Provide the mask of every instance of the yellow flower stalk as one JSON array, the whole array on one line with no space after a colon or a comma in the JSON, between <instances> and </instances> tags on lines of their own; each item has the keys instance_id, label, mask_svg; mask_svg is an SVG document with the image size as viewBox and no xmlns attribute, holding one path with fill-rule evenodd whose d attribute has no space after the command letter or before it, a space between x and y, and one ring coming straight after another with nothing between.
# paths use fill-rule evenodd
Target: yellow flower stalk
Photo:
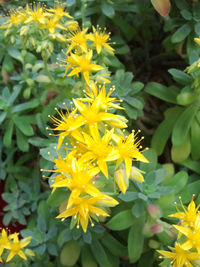
<instances>
[{"instance_id":1,"label":"yellow flower stalk","mask_svg":"<svg viewBox=\"0 0 200 267\"><path fill-rule=\"evenodd\" d=\"M105 28L103 32L101 32L101 28L97 27L97 29L96 30L94 26L91 28L93 29L93 33L91 33L88 35L88 39L92 41L96 49L98 54L100 54L103 48L105 48L105 50L112 54L114 54L114 49L110 46L108 41L110 40L110 32L108 35L105 31Z\"/></svg>"},{"instance_id":2,"label":"yellow flower stalk","mask_svg":"<svg viewBox=\"0 0 200 267\"><path fill-rule=\"evenodd\" d=\"M73 64L70 64L70 63L66 65L67 69L72 68L71 72L67 75L70 76L78 75L81 72L87 84L89 85L89 76L90 72L94 71L98 71L103 69L105 68L101 66L96 64L92 64L91 62L93 54L92 50L91 50L86 53L87 54L79 55L71 53L70 55L73 60ZM68 59L67 60L68 62Z\"/></svg>"},{"instance_id":3,"label":"yellow flower stalk","mask_svg":"<svg viewBox=\"0 0 200 267\"><path fill-rule=\"evenodd\" d=\"M111 206L116 205L119 203L117 201L111 198L107 200L106 195L103 197L95 197L87 198L89 197L82 198L78 198L74 199L74 203L72 207L68 209L67 209L56 217L57 218L62 218L62 220L64 220L69 217L73 216L76 221L77 219L77 228L81 227L79 226L81 223L81 226L84 232L88 231L87 230L88 225L89 221L91 222L91 226L95 226L94 225L91 218L93 215L98 216L96 217L102 216L106 217L110 215L102 209L101 206L105 204Z\"/></svg>"},{"instance_id":4,"label":"yellow flower stalk","mask_svg":"<svg viewBox=\"0 0 200 267\"><path fill-rule=\"evenodd\" d=\"M183 249L181 245L177 242L175 243L175 247L173 250L172 248L173 252L165 251L161 250L157 250L158 252L166 258L172 259L172 266L175 267L185 267L183 266L191 267L193 266L191 262L193 260L199 259L200 257L200 256L198 253L194 252L188 252Z\"/></svg>"}]
</instances>

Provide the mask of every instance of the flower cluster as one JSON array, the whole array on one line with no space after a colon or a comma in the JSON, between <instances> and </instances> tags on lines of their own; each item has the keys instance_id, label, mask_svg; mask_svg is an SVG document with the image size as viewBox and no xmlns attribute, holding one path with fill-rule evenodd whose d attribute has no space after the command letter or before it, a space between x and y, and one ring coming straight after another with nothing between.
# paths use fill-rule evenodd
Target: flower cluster
<instances>
[{"instance_id":1,"label":"flower cluster","mask_svg":"<svg viewBox=\"0 0 200 267\"><path fill-rule=\"evenodd\" d=\"M109 45L110 36L105 31L101 31L101 27L100 29L97 25L97 30L93 25L93 32L88 34L88 28L83 29L77 28L77 30L71 33L71 36L67 40L69 46L65 54L66 58L64 59L60 59L64 64L62 65L66 67L65 74L67 74L68 70L71 70L68 76L72 76L76 75L77 76L81 73L88 87L91 79L90 73L94 71L101 71L100 75L93 76L93 80L106 83L110 83L108 78L109 74L106 69L102 65L98 65L90 61L97 59L101 62L100 54L108 54L106 53L114 54L114 49Z\"/></svg>"},{"instance_id":2,"label":"flower cluster","mask_svg":"<svg viewBox=\"0 0 200 267\"><path fill-rule=\"evenodd\" d=\"M178 218L180 221L179 225L173 225L178 231L178 240L175 244L175 248L170 248L173 252L159 250L157 251L166 258L172 260L173 267L193 266L192 262L200 259L200 222L199 205L196 207L194 200L191 201L186 210L180 198L180 200L183 210L169 216L174 218Z\"/></svg>"},{"instance_id":3,"label":"flower cluster","mask_svg":"<svg viewBox=\"0 0 200 267\"><path fill-rule=\"evenodd\" d=\"M34 50L39 53L41 52L44 54L48 52L48 57L53 51L53 40L57 39L56 40L60 42L66 42L65 36L70 32L76 30L78 26L78 23L72 19L72 17L64 10L65 6L60 3L56 3L55 8L47 8L39 4L31 6L27 4L25 8L20 7L16 10L12 10L7 20L1 27L5 31L4 35L8 37L12 44L16 42L20 37L22 45L29 49Z\"/></svg>"},{"instance_id":4,"label":"flower cluster","mask_svg":"<svg viewBox=\"0 0 200 267\"><path fill-rule=\"evenodd\" d=\"M89 91L85 91L85 98L73 99L74 106L64 114L62 111L57 110L61 118L51 117L55 126L52 130L57 133L54 134L59 136L57 150L59 150L65 138L67 138L68 143L65 143L66 155L64 159L58 152L59 158L53 159L56 166L56 170L52 170L58 175L53 176L53 189L61 187L67 188L71 193L66 204L65 209L57 218L67 218L73 215L73 219L77 224L78 229L80 223L84 231L86 231L90 219L92 227L94 225L91 218L98 220L98 216L108 216L107 207L118 205L118 203L114 198L102 191L99 181L100 176L104 177L104 184L109 179L114 183L114 179L122 193L126 192L130 178L135 180L144 181L142 174L136 167L132 167L132 162L135 161L149 162L143 155L141 149L140 142L143 138L139 139L134 131L128 135L125 134L125 130L127 121L123 116L114 114L109 111L113 109L122 109L115 98L109 97L114 89L112 88L106 93L105 85L98 85L92 84ZM109 177L109 166L115 166L114 177ZM110 195L115 192L109 192Z\"/></svg>"},{"instance_id":5,"label":"flower cluster","mask_svg":"<svg viewBox=\"0 0 200 267\"><path fill-rule=\"evenodd\" d=\"M9 234L8 233L5 229L2 229L0 239L0 262L3 262L2 255L5 249L9 251L6 261L7 262L11 261L15 255L17 255L21 257L22 259L27 260L27 259L26 255L30 256L34 256L34 254L32 250L28 249L24 249L30 242L31 241L31 237L27 237L23 239L19 240L19 233Z\"/></svg>"}]
</instances>

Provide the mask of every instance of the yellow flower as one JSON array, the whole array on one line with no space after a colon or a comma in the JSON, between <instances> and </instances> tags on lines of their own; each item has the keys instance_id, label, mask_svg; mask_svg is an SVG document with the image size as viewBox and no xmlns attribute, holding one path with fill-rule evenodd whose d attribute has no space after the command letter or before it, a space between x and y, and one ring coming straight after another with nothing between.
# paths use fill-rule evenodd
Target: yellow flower
<instances>
[{"instance_id":1,"label":"yellow flower","mask_svg":"<svg viewBox=\"0 0 200 267\"><path fill-rule=\"evenodd\" d=\"M99 28L95 29L94 25L93 28L93 33L91 33L88 35L88 39L92 41L93 41L93 43L96 48L98 54L100 54L102 50L102 48L105 48L109 53L114 54L114 49L110 46L108 42L110 39L110 34L106 34L104 29L104 31L102 32L100 32L101 29Z\"/></svg>"},{"instance_id":2,"label":"yellow flower","mask_svg":"<svg viewBox=\"0 0 200 267\"><path fill-rule=\"evenodd\" d=\"M197 259L200 259L200 255L198 253L194 252L188 252L182 249L181 245L180 244L176 242L175 245L174 251L172 252L165 251L161 250L156 250L166 258L168 258L172 259L173 267L182 267L184 266L191 267L193 266L190 261Z\"/></svg>"},{"instance_id":3,"label":"yellow flower","mask_svg":"<svg viewBox=\"0 0 200 267\"><path fill-rule=\"evenodd\" d=\"M182 224L192 227L193 227L195 222L197 218L198 210L200 206L199 204L196 208L194 201L193 199L188 205L187 210L186 210L180 198L181 205L184 211L184 212L179 211L177 207L178 212L174 214L169 215L169 217L174 217L180 219L182 222Z\"/></svg>"},{"instance_id":4,"label":"yellow flower","mask_svg":"<svg viewBox=\"0 0 200 267\"><path fill-rule=\"evenodd\" d=\"M68 64L67 68L71 67L72 69L72 70L68 75L68 76L72 76L82 73L83 76L87 84L89 85L89 75L91 71L96 71L104 69L105 68L99 65L93 64L90 63L93 55L92 52L92 50L91 50L85 54L81 55L71 54L70 56L73 60L73 64ZM66 61L68 62L68 58Z\"/></svg>"},{"instance_id":5,"label":"yellow flower","mask_svg":"<svg viewBox=\"0 0 200 267\"><path fill-rule=\"evenodd\" d=\"M1 257L1 256L5 248L7 249L9 245L9 241L7 233L5 230L6 229L2 229L0 240L0 259Z\"/></svg>"},{"instance_id":6,"label":"yellow flower","mask_svg":"<svg viewBox=\"0 0 200 267\"><path fill-rule=\"evenodd\" d=\"M119 128L126 128L127 126L126 124L127 120L122 116L109 113L101 111L99 111L99 105L97 101L95 101L92 103L88 103L88 106L81 102L81 101L73 99L75 105L78 110L81 114L80 118L82 118L83 122L83 124L88 125L93 127L95 123L98 123L103 121L107 123L108 123L114 127Z\"/></svg>"},{"instance_id":7,"label":"yellow flower","mask_svg":"<svg viewBox=\"0 0 200 267\"><path fill-rule=\"evenodd\" d=\"M21 13L19 8L17 11L11 11L10 16L10 17L0 28L6 29L4 28L10 28L14 25L18 25L22 23L23 23L26 18L26 16L22 11Z\"/></svg>"},{"instance_id":8,"label":"yellow flower","mask_svg":"<svg viewBox=\"0 0 200 267\"><path fill-rule=\"evenodd\" d=\"M199 214L196 218L194 225L194 229L192 229L182 226L174 225L174 226L176 229L187 237L187 241L185 242L181 245L182 249L187 250L194 248L196 248L199 254L200 254L200 218Z\"/></svg>"},{"instance_id":9,"label":"yellow flower","mask_svg":"<svg viewBox=\"0 0 200 267\"><path fill-rule=\"evenodd\" d=\"M45 24L46 22L46 18L47 14L44 9L44 8L39 5L34 5L34 6L33 10L30 9L28 5L26 5L26 13L28 18L25 21L25 23L29 23L33 21L33 22L37 22L41 24Z\"/></svg>"},{"instance_id":10,"label":"yellow flower","mask_svg":"<svg viewBox=\"0 0 200 267\"><path fill-rule=\"evenodd\" d=\"M95 226L94 225L92 221L91 216L96 215L98 218L98 216L102 216L106 217L110 215L104 211L104 210L100 208L103 205L109 205L111 206L116 205L119 203L117 201L109 197L108 199L106 195L103 196L105 197L95 197L87 198L89 197L81 198L76 198L72 207L68 209L67 209L56 217L57 218L62 218L62 221L63 220L69 217L74 216L75 221L77 218L77 228L79 228L79 223L80 223L84 232L88 231L87 230L88 223L89 221L91 222L91 226Z\"/></svg>"},{"instance_id":11,"label":"yellow flower","mask_svg":"<svg viewBox=\"0 0 200 267\"><path fill-rule=\"evenodd\" d=\"M62 131L61 133L57 134L59 137L58 144L58 148L56 149L59 149L62 144L63 141L66 136L70 135L76 139L82 141L83 139L82 135L81 134L78 129L78 128L84 124L84 122L81 117L76 114L76 110L72 111L70 114L68 110L67 109L66 115L68 116L65 116L63 112L56 109L60 116L62 120L58 119L57 118L53 116L48 116L54 121L54 125L57 126L51 130L58 131Z\"/></svg>"},{"instance_id":12,"label":"yellow flower","mask_svg":"<svg viewBox=\"0 0 200 267\"><path fill-rule=\"evenodd\" d=\"M66 16L64 17L72 18L69 14L69 13L64 10L65 8L65 4L57 2L56 3L55 8L51 8L47 10L47 11L51 13L52 14L48 14L48 16L52 16L53 17L57 20L59 20L63 17Z\"/></svg>"},{"instance_id":13,"label":"yellow flower","mask_svg":"<svg viewBox=\"0 0 200 267\"><path fill-rule=\"evenodd\" d=\"M68 48L67 53L71 52L71 50L73 50L75 48L81 49L83 52L87 53L87 42L88 38L86 37L88 36L87 33L88 28L87 28L81 31L79 28L77 30L71 33L71 37L66 40L70 43L70 46Z\"/></svg>"},{"instance_id":14,"label":"yellow flower","mask_svg":"<svg viewBox=\"0 0 200 267\"><path fill-rule=\"evenodd\" d=\"M66 30L68 30L72 32L74 32L78 30L79 26L77 21L72 20L70 21L66 21L64 24L64 28L65 26Z\"/></svg>"},{"instance_id":15,"label":"yellow flower","mask_svg":"<svg viewBox=\"0 0 200 267\"><path fill-rule=\"evenodd\" d=\"M83 156L83 158L87 161L93 160L97 160L97 164L99 168L106 177L107 179L108 177L108 171L107 164L105 160L109 155L109 154L112 150L112 146L109 143L112 137L113 129L110 131L106 131L104 136L101 138L96 124L94 126L90 128L93 131L90 131L91 135L84 133L83 134L85 140L84 143L85 147L88 151Z\"/></svg>"},{"instance_id":16,"label":"yellow flower","mask_svg":"<svg viewBox=\"0 0 200 267\"><path fill-rule=\"evenodd\" d=\"M19 235L14 235L13 238L13 242L10 242L8 248L10 251L10 252L6 260L6 262L8 262L16 255L18 255L25 260L27 259L27 258L23 251L22 252L22 248L26 247L30 242L31 241L31 237L28 237L23 239L19 241L18 236Z\"/></svg>"},{"instance_id":17,"label":"yellow flower","mask_svg":"<svg viewBox=\"0 0 200 267\"><path fill-rule=\"evenodd\" d=\"M140 161L148 163L149 162L142 154L140 150L139 152L140 147L140 143L143 138L139 140L137 140L136 136L138 135L133 132L127 137L122 136L124 135L119 136L115 134L112 135L112 139L116 142L117 146L116 148L107 160L117 160L117 166L118 166L124 161L125 163L126 169L126 173L128 180L130 175L132 167L132 162L133 160Z\"/></svg>"},{"instance_id":18,"label":"yellow flower","mask_svg":"<svg viewBox=\"0 0 200 267\"><path fill-rule=\"evenodd\" d=\"M94 185L94 181L92 181L92 178L97 175L100 171L98 167L90 167L81 159L77 160L76 158L72 158L70 176L69 173L63 173L61 174L66 175L65 178L60 181L56 182L51 186L54 187L66 187L70 189L71 193L70 197L68 201L68 207L70 207L73 203L80 195L84 193L90 195L94 197L101 196L102 194Z\"/></svg>"},{"instance_id":19,"label":"yellow flower","mask_svg":"<svg viewBox=\"0 0 200 267\"><path fill-rule=\"evenodd\" d=\"M47 18L46 24L41 26L42 29L46 29L52 34L54 34L56 30L56 28L62 29L65 30L65 28L60 24L59 23L57 20L58 19L53 18L49 18L48 20Z\"/></svg>"},{"instance_id":20,"label":"yellow flower","mask_svg":"<svg viewBox=\"0 0 200 267\"><path fill-rule=\"evenodd\" d=\"M113 86L106 95L106 92L105 85L100 86L100 84L97 88L97 85L93 82L91 82L90 85L91 90L86 91L86 95L87 93L88 97L79 100L81 100L87 102L95 102L96 107L103 110L107 110L111 108L120 109L125 109L121 107L117 104L113 102L117 101L121 102L123 101L119 100L115 99L117 98L111 98L110 96L113 91L114 91L114 87Z\"/></svg>"},{"instance_id":21,"label":"yellow flower","mask_svg":"<svg viewBox=\"0 0 200 267\"><path fill-rule=\"evenodd\" d=\"M114 175L115 181L118 186L122 192L124 195L126 191L128 186L128 181L127 176L125 170L121 169L116 171L115 171Z\"/></svg>"}]
</instances>

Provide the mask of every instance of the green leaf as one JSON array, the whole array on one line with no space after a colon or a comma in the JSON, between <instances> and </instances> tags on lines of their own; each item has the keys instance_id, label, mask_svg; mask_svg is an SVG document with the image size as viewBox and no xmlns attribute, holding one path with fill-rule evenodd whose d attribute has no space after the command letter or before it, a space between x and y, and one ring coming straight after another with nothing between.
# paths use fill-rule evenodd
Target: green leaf
<instances>
[{"instance_id":1,"label":"green leaf","mask_svg":"<svg viewBox=\"0 0 200 267\"><path fill-rule=\"evenodd\" d=\"M183 162L185 160L189 157L191 150L190 137L188 134L182 144L178 145L179 146L174 146L173 144L171 151L171 157L174 162L179 163Z\"/></svg>"},{"instance_id":2,"label":"green leaf","mask_svg":"<svg viewBox=\"0 0 200 267\"><path fill-rule=\"evenodd\" d=\"M69 191L64 190L66 189L60 188L56 188L56 190L52 193L51 194L47 200L47 204L53 207L58 207L63 203L68 200L69 194L70 194Z\"/></svg>"},{"instance_id":3,"label":"green leaf","mask_svg":"<svg viewBox=\"0 0 200 267\"><path fill-rule=\"evenodd\" d=\"M34 133L32 126L27 122L27 120L22 117L14 116L13 119L16 126L24 135L29 136L33 135Z\"/></svg>"},{"instance_id":4,"label":"green leaf","mask_svg":"<svg viewBox=\"0 0 200 267\"><path fill-rule=\"evenodd\" d=\"M76 0L66 0L66 4L67 6L71 6L75 4L76 2Z\"/></svg>"},{"instance_id":5,"label":"green leaf","mask_svg":"<svg viewBox=\"0 0 200 267\"><path fill-rule=\"evenodd\" d=\"M172 43L179 43L183 41L190 33L191 32L191 28L189 24L185 24L177 30L172 36L171 39Z\"/></svg>"},{"instance_id":6,"label":"green leaf","mask_svg":"<svg viewBox=\"0 0 200 267\"><path fill-rule=\"evenodd\" d=\"M16 59L22 63L23 61L22 55L21 55L20 51L13 46L8 48L8 53L12 58Z\"/></svg>"},{"instance_id":7,"label":"green leaf","mask_svg":"<svg viewBox=\"0 0 200 267\"><path fill-rule=\"evenodd\" d=\"M107 232L105 232L102 239L101 238L101 243L114 255L120 257L125 256L127 254L127 250L125 246L124 246L116 239L110 234Z\"/></svg>"},{"instance_id":8,"label":"green leaf","mask_svg":"<svg viewBox=\"0 0 200 267\"><path fill-rule=\"evenodd\" d=\"M128 235L128 253L130 262L133 263L137 261L140 257L142 253L143 249L144 237L142 232L144 223L144 217L141 217L134 221L134 223L131 228Z\"/></svg>"},{"instance_id":9,"label":"green leaf","mask_svg":"<svg viewBox=\"0 0 200 267\"><path fill-rule=\"evenodd\" d=\"M192 15L191 12L187 11L189 10L183 9L181 12L181 14L185 20L191 20L192 19Z\"/></svg>"},{"instance_id":10,"label":"green leaf","mask_svg":"<svg viewBox=\"0 0 200 267\"><path fill-rule=\"evenodd\" d=\"M101 9L104 15L110 18L113 18L115 14L115 11L113 7L112 6L105 3L104 2L101 6Z\"/></svg>"},{"instance_id":11,"label":"green leaf","mask_svg":"<svg viewBox=\"0 0 200 267\"><path fill-rule=\"evenodd\" d=\"M17 127L16 130L16 135L17 145L20 150L24 152L27 152L29 149L28 140L27 142L27 138Z\"/></svg>"},{"instance_id":12,"label":"green leaf","mask_svg":"<svg viewBox=\"0 0 200 267\"><path fill-rule=\"evenodd\" d=\"M131 93L132 97L133 95L138 93L139 92L144 88L144 84L141 82L133 82L132 85Z\"/></svg>"},{"instance_id":13,"label":"green leaf","mask_svg":"<svg viewBox=\"0 0 200 267\"><path fill-rule=\"evenodd\" d=\"M132 214L131 210L127 210L120 212L111 218L107 224L106 225L109 229L117 231L123 230L128 228L133 224L134 220L134 218Z\"/></svg>"},{"instance_id":14,"label":"green leaf","mask_svg":"<svg viewBox=\"0 0 200 267\"><path fill-rule=\"evenodd\" d=\"M67 228L67 229L62 230L59 234L57 240L58 245L61 247L63 246L63 244L71 240L72 238L72 232L71 230Z\"/></svg>"},{"instance_id":15,"label":"green leaf","mask_svg":"<svg viewBox=\"0 0 200 267\"><path fill-rule=\"evenodd\" d=\"M10 120L6 125L6 129L4 133L4 135L3 142L6 147L10 147L12 142L12 138L13 132L14 124L12 120Z\"/></svg>"},{"instance_id":16,"label":"green leaf","mask_svg":"<svg viewBox=\"0 0 200 267\"><path fill-rule=\"evenodd\" d=\"M169 138L175 124L182 111L182 109L177 107L175 108L173 108L172 112L165 118L163 122L160 123L153 136L151 145L156 151L158 155L160 155L162 154L166 143L168 139Z\"/></svg>"},{"instance_id":17,"label":"green leaf","mask_svg":"<svg viewBox=\"0 0 200 267\"><path fill-rule=\"evenodd\" d=\"M156 82L149 82L145 88L145 91L150 94L154 96L170 103L172 103L176 104L176 98L179 91L177 88L177 87L172 86L168 87L165 86Z\"/></svg>"},{"instance_id":18,"label":"green leaf","mask_svg":"<svg viewBox=\"0 0 200 267\"><path fill-rule=\"evenodd\" d=\"M181 162L181 164L195 172L199 174L200 174L200 166L199 161L195 161L189 158L188 157L185 161Z\"/></svg>"},{"instance_id":19,"label":"green leaf","mask_svg":"<svg viewBox=\"0 0 200 267\"><path fill-rule=\"evenodd\" d=\"M88 244L91 244L92 240L92 237L91 232L88 231L82 235L84 242Z\"/></svg>"},{"instance_id":20,"label":"green leaf","mask_svg":"<svg viewBox=\"0 0 200 267\"><path fill-rule=\"evenodd\" d=\"M85 267L98 267L96 262L92 254L89 246L84 245L82 248L81 253L81 263L82 265L80 266Z\"/></svg>"},{"instance_id":21,"label":"green leaf","mask_svg":"<svg viewBox=\"0 0 200 267\"><path fill-rule=\"evenodd\" d=\"M48 146L52 143L51 140L42 138L40 137L31 137L33 138L29 138L28 141L28 142L34 146L39 147L43 147Z\"/></svg>"},{"instance_id":22,"label":"green leaf","mask_svg":"<svg viewBox=\"0 0 200 267\"><path fill-rule=\"evenodd\" d=\"M49 77L45 75L40 74L40 76L39 74L36 80L38 83L50 83L51 81Z\"/></svg>"},{"instance_id":23,"label":"green leaf","mask_svg":"<svg viewBox=\"0 0 200 267\"><path fill-rule=\"evenodd\" d=\"M3 122L6 117L7 113L6 111L2 112L0 114L0 124Z\"/></svg>"},{"instance_id":24,"label":"green leaf","mask_svg":"<svg viewBox=\"0 0 200 267\"><path fill-rule=\"evenodd\" d=\"M183 143L184 139L185 140L191 126L192 121L198 109L198 106L194 105L191 105L183 111L183 112L179 117L179 118L176 123L172 132L172 142L174 146L177 146Z\"/></svg>"},{"instance_id":25,"label":"green leaf","mask_svg":"<svg viewBox=\"0 0 200 267\"><path fill-rule=\"evenodd\" d=\"M40 231L45 233L46 231L46 223L43 217L41 217L43 216L39 214L37 218L37 229L41 230Z\"/></svg>"},{"instance_id":26,"label":"green leaf","mask_svg":"<svg viewBox=\"0 0 200 267\"><path fill-rule=\"evenodd\" d=\"M184 72L180 70L173 68L172 68L167 71L173 76L174 80L181 84L182 85L186 86L186 85L191 83L192 79L192 77Z\"/></svg>"},{"instance_id":27,"label":"green leaf","mask_svg":"<svg viewBox=\"0 0 200 267\"><path fill-rule=\"evenodd\" d=\"M187 172L183 171L181 171L179 172L172 177L165 183L166 186L170 186L173 187L175 195L176 194L178 194L187 184L188 179L188 175Z\"/></svg>"},{"instance_id":28,"label":"green leaf","mask_svg":"<svg viewBox=\"0 0 200 267\"><path fill-rule=\"evenodd\" d=\"M132 209L132 214L137 218L141 216L145 210L145 207L143 201L139 200L137 200L133 206Z\"/></svg>"},{"instance_id":29,"label":"green leaf","mask_svg":"<svg viewBox=\"0 0 200 267\"><path fill-rule=\"evenodd\" d=\"M127 103L123 102L123 107L125 112L130 119L136 120L138 115L137 109L133 108L132 106Z\"/></svg>"},{"instance_id":30,"label":"green leaf","mask_svg":"<svg viewBox=\"0 0 200 267\"><path fill-rule=\"evenodd\" d=\"M94 257L98 263L100 267L112 267L108 259L104 249L102 245L101 245L99 241L95 240L93 240L92 244L90 246L92 252Z\"/></svg>"},{"instance_id":31,"label":"green leaf","mask_svg":"<svg viewBox=\"0 0 200 267\"><path fill-rule=\"evenodd\" d=\"M200 144L200 125L195 117L192 122L191 129L191 151L192 159L196 160L200 159L200 149L198 144Z\"/></svg>"},{"instance_id":32,"label":"green leaf","mask_svg":"<svg viewBox=\"0 0 200 267\"><path fill-rule=\"evenodd\" d=\"M124 201L126 202L130 202L135 200L138 199L138 192L131 192L127 191L125 194L121 193L120 192L119 198Z\"/></svg>"},{"instance_id":33,"label":"green leaf","mask_svg":"<svg viewBox=\"0 0 200 267\"><path fill-rule=\"evenodd\" d=\"M195 32L199 37L200 35L200 22L199 22L195 24Z\"/></svg>"},{"instance_id":34,"label":"green leaf","mask_svg":"<svg viewBox=\"0 0 200 267\"><path fill-rule=\"evenodd\" d=\"M12 108L12 113L19 112L29 109L31 109L37 107L40 103L38 99L34 99L30 101L22 104L17 105Z\"/></svg>"},{"instance_id":35,"label":"green leaf","mask_svg":"<svg viewBox=\"0 0 200 267\"><path fill-rule=\"evenodd\" d=\"M48 243L47 246L48 251L50 255L57 256L58 255L57 248L56 244L54 243Z\"/></svg>"},{"instance_id":36,"label":"green leaf","mask_svg":"<svg viewBox=\"0 0 200 267\"><path fill-rule=\"evenodd\" d=\"M7 73L11 74L14 70L14 65L11 57L7 54L4 58L3 64L2 65L2 69L6 71Z\"/></svg>"},{"instance_id":37,"label":"green leaf","mask_svg":"<svg viewBox=\"0 0 200 267\"><path fill-rule=\"evenodd\" d=\"M143 171L147 173L155 169L157 165L157 155L155 150L151 148L143 152L143 154L149 161L149 163L146 163L140 162L139 168Z\"/></svg>"},{"instance_id":38,"label":"green leaf","mask_svg":"<svg viewBox=\"0 0 200 267\"><path fill-rule=\"evenodd\" d=\"M143 109L144 104L143 103L141 100L135 97L132 97L128 96L124 98L125 103L126 102L133 107L137 109Z\"/></svg>"},{"instance_id":39,"label":"green leaf","mask_svg":"<svg viewBox=\"0 0 200 267\"><path fill-rule=\"evenodd\" d=\"M192 92L180 92L182 93L178 94L177 99L177 103L180 105L187 106L191 104L196 101L196 94Z\"/></svg>"},{"instance_id":40,"label":"green leaf","mask_svg":"<svg viewBox=\"0 0 200 267\"><path fill-rule=\"evenodd\" d=\"M117 14L116 13L112 20L114 23L114 24L118 26L125 36L128 41L131 41L137 34L136 29L129 24L123 17Z\"/></svg>"},{"instance_id":41,"label":"green leaf","mask_svg":"<svg viewBox=\"0 0 200 267\"><path fill-rule=\"evenodd\" d=\"M78 260L80 255L81 249L77 242L73 240L72 240L66 244L63 248L60 255L60 262L65 266L73 266Z\"/></svg>"}]
</instances>

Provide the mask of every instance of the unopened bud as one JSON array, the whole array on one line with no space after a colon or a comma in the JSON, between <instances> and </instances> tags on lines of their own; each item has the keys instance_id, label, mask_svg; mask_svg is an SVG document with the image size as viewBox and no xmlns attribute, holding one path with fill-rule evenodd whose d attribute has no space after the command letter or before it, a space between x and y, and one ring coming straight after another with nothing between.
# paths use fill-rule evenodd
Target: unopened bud
<instances>
[{"instance_id":1,"label":"unopened bud","mask_svg":"<svg viewBox=\"0 0 200 267\"><path fill-rule=\"evenodd\" d=\"M170 0L151 0L151 2L156 11L162 16L164 17L168 16L169 12L170 12L171 6Z\"/></svg>"},{"instance_id":2,"label":"unopened bud","mask_svg":"<svg viewBox=\"0 0 200 267\"><path fill-rule=\"evenodd\" d=\"M157 234L163 232L164 228L163 230L163 225L158 223L159 224L153 224L155 225L151 226L150 230L152 233L153 234Z\"/></svg>"},{"instance_id":3,"label":"unopened bud","mask_svg":"<svg viewBox=\"0 0 200 267\"><path fill-rule=\"evenodd\" d=\"M148 212L153 219L159 219L161 217L161 213L160 209L157 205L153 204L148 207Z\"/></svg>"}]
</instances>

